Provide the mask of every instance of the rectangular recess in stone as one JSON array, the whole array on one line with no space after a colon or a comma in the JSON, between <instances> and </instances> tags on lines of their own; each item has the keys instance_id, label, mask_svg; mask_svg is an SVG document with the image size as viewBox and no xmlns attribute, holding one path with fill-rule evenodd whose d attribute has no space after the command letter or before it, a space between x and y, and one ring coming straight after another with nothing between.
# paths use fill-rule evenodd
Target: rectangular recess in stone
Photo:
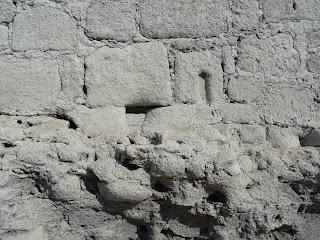
<instances>
[{"instance_id":1,"label":"rectangular recess in stone","mask_svg":"<svg viewBox=\"0 0 320 240\"><path fill-rule=\"evenodd\" d=\"M131 39L138 34L136 27L136 19L135 21L136 9L135 2L130 0L97 0L99 1L94 0L91 3L87 11L86 24L86 34L90 37L96 39L111 39L121 41L126 41Z\"/></svg>"},{"instance_id":2,"label":"rectangular recess in stone","mask_svg":"<svg viewBox=\"0 0 320 240\"><path fill-rule=\"evenodd\" d=\"M162 43L140 43L127 46L121 49L105 47L101 48L86 59L86 67L85 82L87 90L87 104L90 106L105 106L109 105L120 106L161 106L170 104L172 101L172 93L170 80L169 67L167 56L167 51Z\"/></svg>"},{"instance_id":3,"label":"rectangular recess in stone","mask_svg":"<svg viewBox=\"0 0 320 240\"><path fill-rule=\"evenodd\" d=\"M140 31L143 36L151 38L186 38L209 37L216 36L226 31L227 31L227 19L230 12L228 1L222 0L161 0L163 1L155 0L143 0L140 4L140 13L141 17L140 22Z\"/></svg>"},{"instance_id":4,"label":"rectangular recess in stone","mask_svg":"<svg viewBox=\"0 0 320 240\"><path fill-rule=\"evenodd\" d=\"M183 103L204 104L211 104L222 100L223 90L223 73L221 65L221 60L208 51L202 52L178 53L176 58L175 69L175 95L176 101Z\"/></svg>"},{"instance_id":5,"label":"rectangular recess in stone","mask_svg":"<svg viewBox=\"0 0 320 240\"><path fill-rule=\"evenodd\" d=\"M39 7L28 10L22 12L15 17L13 24L13 31L12 48L17 51L25 51L33 49L44 50L68 50L76 48L76 21L67 14L56 9L48 7Z\"/></svg>"},{"instance_id":6,"label":"rectangular recess in stone","mask_svg":"<svg viewBox=\"0 0 320 240\"><path fill-rule=\"evenodd\" d=\"M55 107L53 105L56 100L61 88L57 62L53 60L33 59L23 59L11 57L0 57L0 81L1 85L0 94L0 111L15 111L19 112L42 111Z\"/></svg>"}]
</instances>

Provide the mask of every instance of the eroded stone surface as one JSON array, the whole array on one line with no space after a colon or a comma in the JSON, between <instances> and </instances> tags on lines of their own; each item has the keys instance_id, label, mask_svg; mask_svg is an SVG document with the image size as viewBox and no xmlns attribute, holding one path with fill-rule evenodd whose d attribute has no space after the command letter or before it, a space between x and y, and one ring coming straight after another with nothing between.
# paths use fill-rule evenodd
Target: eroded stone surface
<instances>
[{"instance_id":1,"label":"eroded stone surface","mask_svg":"<svg viewBox=\"0 0 320 240\"><path fill-rule=\"evenodd\" d=\"M68 50L76 48L76 21L65 13L49 7L40 7L24 11L16 16L13 23L13 37L12 46L14 50L20 51L24 51L32 49L47 50Z\"/></svg>"},{"instance_id":2,"label":"eroded stone surface","mask_svg":"<svg viewBox=\"0 0 320 240\"><path fill-rule=\"evenodd\" d=\"M154 38L202 37L212 37L220 34L227 30L227 17L229 13L229 6L226 1L218 0L211 1L209 0L202 1L198 0L194 1L175 1L171 0L159 1L155 0L149 1L145 0L140 2L140 12L141 16L140 23L140 29L143 36Z\"/></svg>"},{"instance_id":3,"label":"eroded stone surface","mask_svg":"<svg viewBox=\"0 0 320 240\"><path fill-rule=\"evenodd\" d=\"M166 50L162 44L158 43L142 43L128 46L122 49L110 48L101 48L86 60L87 69L86 74L86 85L88 93L88 104L92 106L104 106L108 105L123 106L169 105L172 101L172 94L170 84L169 69Z\"/></svg>"}]
</instances>

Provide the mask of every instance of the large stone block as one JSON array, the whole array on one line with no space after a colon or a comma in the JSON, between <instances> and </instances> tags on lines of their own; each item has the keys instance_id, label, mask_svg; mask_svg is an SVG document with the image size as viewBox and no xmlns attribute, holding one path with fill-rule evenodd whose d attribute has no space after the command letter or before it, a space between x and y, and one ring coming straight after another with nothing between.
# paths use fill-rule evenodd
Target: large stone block
<instances>
[{"instance_id":1,"label":"large stone block","mask_svg":"<svg viewBox=\"0 0 320 240\"><path fill-rule=\"evenodd\" d=\"M238 65L240 69L247 72L256 73L265 73L272 76L273 75L281 76L287 73L296 73L299 65L299 54L294 48L293 44L293 40L291 36L287 34L282 33L265 39L259 39L254 35L249 36L248 38L244 39L240 42L239 53L239 58Z\"/></svg>"},{"instance_id":2,"label":"large stone block","mask_svg":"<svg viewBox=\"0 0 320 240\"><path fill-rule=\"evenodd\" d=\"M87 89L87 103L91 106L104 106L108 105L123 106L167 105L171 103L172 99L172 94L166 48L161 43L142 43L128 46L122 49L104 47L98 50L92 55L86 59L87 68L85 81Z\"/></svg>"},{"instance_id":3,"label":"large stone block","mask_svg":"<svg viewBox=\"0 0 320 240\"><path fill-rule=\"evenodd\" d=\"M15 9L16 9L15 5L14 5L12 0L1 0L0 3L0 23L6 22L5 23L11 22L15 14Z\"/></svg>"},{"instance_id":4,"label":"large stone block","mask_svg":"<svg viewBox=\"0 0 320 240\"><path fill-rule=\"evenodd\" d=\"M72 111L67 114L83 132L87 135L91 137L122 137L126 135L128 129L125 112L125 108L117 107L110 107L91 109L87 108L83 106L79 106Z\"/></svg>"},{"instance_id":5,"label":"large stone block","mask_svg":"<svg viewBox=\"0 0 320 240\"><path fill-rule=\"evenodd\" d=\"M232 22L233 27L239 30L250 30L258 28L260 15L261 15L259 8L259 2L256 0L233 0L233 4L232 9L233 13Z\"/></svg>"},{"instance_id":6,"label":"large stone block","mask_svg":"<svg viewBox=\"0 0 320 240\"><path fill-rule=\"evenodd\" d=\"M177 101L184 103L208 104L215 103L222 100L223 94L223 73L221 65L221 60L208 51L206 51L201 53L197 52L187 53L179 53L176 58L175 71L176 72L175 79L176 79L175 86L175 96Z\"/></svg>"},{"instance_id":7,"label":"large stone block","mask_svg":"<svg viewBox=\"0 0 320 240\"><path fill-rule=\"evenodd\" d=\"M136 13L136 9L134 1L114 0L100 0L98 1L93 1L89 7L87 11L86 28L88 36L95 39L111 39L121 41L126 41L131 39L138 34L135 17Z\"/></svg>"},{"instance_id":8,"label":"large stone block","mask_svg":"<svg viewBox=\"0 0 320 240\"><path fill-rule=\"evenodd\" d=\"M227 1L221 0L165 0L161 1L155 0L143 0L140 4L140 12L141 16L140 25L140 30L143 36L154 38L168 38L191 37L210 37L218 35L227 30L227 18L230 13L229 9L229 5Z\"/></svg>"},{"instance_id":9,"label":"large stone block","mask_svg":"<svg viewBox=\"0 0 320 240\"><path fill-rule=\"evenodd\" d=\"M57 62L53 60L32 59L22 59L11 57L0 57L0 81L1 85L0 94L0 111L14 111L22 113L37 111L47 111L54 107L61 87Z\"/></svg>"},{"instance_id":10,"label":"large stone block","mask_svg":"<svg viewBox=\"0 0 320 240\"><path fill-rule=\"evenodd\" d=\"M76 44L76 21L65 13L55 9L47 7L40 7L28 10L27 10L17 15L14 20L13 25L13 32L12 49L19 51L24 51L32 49L47 50L67 50L75 48Z\"/></svg>"},{"instance_id":11,"label":"large stone block","mask_svg":"<svg viewBox=\"0 0 320 240\"><path fill-rule=\"evenodd\" d=\"M281 0L283 1L275 0L264 0L262 3L262 7L264 19L268 22L275 22L283 20L298 20L302 19L307 20L320 20L320 0L307 0L309 1L301 0Z\"/></svg>"}]
</instances>

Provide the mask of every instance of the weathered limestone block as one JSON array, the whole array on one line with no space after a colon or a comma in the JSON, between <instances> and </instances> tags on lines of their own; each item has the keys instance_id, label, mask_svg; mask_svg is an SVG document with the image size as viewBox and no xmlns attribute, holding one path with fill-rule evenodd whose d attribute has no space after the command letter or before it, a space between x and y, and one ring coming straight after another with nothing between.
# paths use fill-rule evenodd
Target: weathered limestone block
<instances>
[{"instance_id":1,"label":"weathered limestone block","mask_svg":"<svg viewBox=\"0 0 320 240\"><path fill-rule=\"evenodd\" d=\"M244 39L240 42L239 53L239 60L238 65L240 69L247 72L256 73L263 73L271 75L276 75L282 76L283 74L296 73L299 66L299 57L298 52L294 49L292 37L288 34L280 33L280 34L264 39L259 39L254 35L249 36L248 38Z\"/></svg>"},{"instance_id":2,"label":"weathered limestone block","mask_svg":"<svg viewBox=\"0 0 320 240\"><path fill-rule=\"evenodd\" d=\"M182 176L185 172L185 164L184 160L174 155L169 155L167 156L158 156L152 159L151 160L151 168L150 172L152 176L169 178Z\"/></svg>"},{"instance_id":3,"label":"weathered limestone block","mask_svg":"<svg viewBox=\"0 0 320 240\"><path fill-rule=\"evenodd\" d=\"M307 1L303 0L285 0L281 1L275 0L263 0L263 13L264 17L267 22L275 22L283 20L298 20L302 19L309 20L319 20L320 18L319 12L320 8L319 0L311 0Z\"/></svg>"},{"instance_id":4,"label":"weathered limestone block","mask_svg":"<svg viewBox=\"0 0 320 240\"><path fill-rule=\"evenodd\" d=\"M115 182L107 184L101 183L98 184L99 190L102 195L104 199L111 201L117 202L132 203L136 203L141 202L152 196L153 193L151 188L146 186L140 185L141 184L135 182L131 182L127 180L120 180Z\"/></svg>"},{"instance_id":5,"label":"weathered limestone block","mask_svg":"<svg viewBox=\"0 0 320 240\"><path fill-rule=\"evenodd\" d=\"M187 0L189 1L181 0L167 0L163 1L151 0L143 0L140 4L140 12L141 16L140 25L140 30L143 36L154 38L179 38L210 37L218 35L227 30L227 18L230 13L228 2L221 0Z\"/></svg>"},{"instance_id":6,"label":"weathered limestone block","mask_svg":"<svg viewBox=\"0 0 320 240\"><path fill-rule=\"evenodd\" d=\"M183 103L207 104L216 103L222 101L223 95L223 73L221 65L221 60L208 51L203 52L181 53L177 53L175 68L175 96L177 101Z\"/></svg>"},{"instance_id":7,"label":"weathered limestone block","mask_svg":"<svg viewBox=\"0 0 320 240\"><path fill-rule=\"evenodd\" d=\"M320 52L318 49L318 51L310 53L309 58L307 62L307 67L309 71L315 73L319 74L320 72Z\"/></svg>"},{"instance_id":8,"label":"weathered limestone block","mask_svg":"<svg viewBox=\"0 0 320 240\"><path fill-rule=\"evenodd\" d=\"M15 14L16 7L14 5L12 0L1 0L0 3L0 23L6 23L11 22Z\"/></svg>"},{"instance_id":9,"label":"weathered limestone block","mask_svg":"<svg viewBox=\"0 0 320 240\"><path fill-rule=\"evenodd\" d=\"M71 100L76 98L83 97L84 93L83 91L84 81L84 66L83 59L78 58L75 54L67 54L69 55L64 55L60 57L59 57L58 61L60 73L61 82L61 86L62 90L66 96L68 96Z\"/></svg>"},{"instance_id":10,"label":"weathered limestone block","mask_svg":"<svg viewBox=\"0 0 320 240\"><path fill-rule=\"evenodd\" d=\"M7 37L9 37L8 33L9 35L8 28L6 26L0 25L0 50L3 50L9 47L9 38Z\"/></svg>"},{"instance_id":11,"label":"weathered limestone block","mask_svg":"<svg viewBox=\"0 0 320 240\"><path fill-rule=\"evenodd\" d=\"M13 25L13 33L12 48L17 51L24 51L32 49L45 50L68 50L76 48L76 24L75 20L65 13L49 7L39 7L33 9L27 10L17 15L14 20Z\"/></svg>"},{"instance_id":12,"label":"weathered limestone block","mask_svg":"<svg viewBox=\"0 0 320 240\"><path fill-rule=\"evenodd\" d=\"M127 1L121 0L99 0L97 1L92 1L92 2L87 11L86 25L87 35L92 38L97 39L110 39L120 41L125 41L129 40L139 34L136 28L136 22L135 18L136 12L135 1L131 0Z\"/></svg>"},{"instance_id":13,"label":"weathered limestone block","mask_svg":"<svg viewBox=\"0 0 320 240\"><path fill-rule=\"evenodd\" d=\"M122 49L110 48L105 47L98 50L92 55L86 59L87 70L85 80L88 94L87 99L87 103L91 106L104 106L108 105L123 106L140 106L167 105L171 103L172 99L172 93L170 83L170 79L166 48L162 44L150 42L151 43L141 43L128 46Z\"/></svg>"},{"instance_id":14,"label":"weathered limestone block","mask_svg":"<svg viewBox=\"0 0 320 240\"><path fill-rule=\"evenodd\" d=\"M315 129L309 133L302 141L302 143L301 141L302 146L309 146L320 147L320 131L319 129Z\"/></svg>"},{"instance_id":15,"label":"weathered limestone block","mask_svg":"<svg viewBox=\"0 0 320 240\"><path fill-rule=\"evenodd\" d=\"M119 107L108 107L92 109L87 108L83 106L79 106L72 111L66 114L74 121L78 128L82 130L85 134L91 137L122 137L126 135L128 128L125 112L125 108Z\"/></svg>"},{"instance_id":16,"label":"weathered limestone block","mask_svg":"<svg viewBox=\"0 0 320 240\"><path fill-rule=\"evenodd\" d=\"M252 30L258 28L259 20L261 14L259 8L259 2L256 0L233 0L232 13L233 11L233 19L232 23L233 27L239 30Z\"/></svg>"},{"instance_id":17,"label":"weathered limestone block","mask_svg":"<svg viewBox=\"0 0 320 240\"><path fill-rule=\"evenodd\" d=\"M183 131L187 130L194 125L204 125L217 123L221 120L220 116L214 112L211 108L203 106L193 105L174 105L167 107L157 108L147 113L142 128L146 132L160 132L170 134L170 132L174 133L177 131Z\"/></svg>"},{"instance_id":18,"label":"weathered limestone block","mask_svg":"<svg viewBox=\"0 0 320 240\"><path fill-rule=\"evenodd\" d=\"M229 123L233 122L236 123L252 124L261 122L260 115L257 107L253 105L246 104L232 103L226 103L228 104L223 105L222 112L222 118L224 122Z\"/></svg>"},{"instance_id":19,"label":"weathered limestone block","mask_svg":"<svg viewBox=\"0 0 320 240\"><path fill-rule=\"evenodd\" d=\"M30 231L19 233L9 233L1 235L0 236L1 239L4 240L15 240L19 239L28 240L46 240L48 239L45 233L45 231L43 227L41 225L40 227L36 227L36 228Z\"/></svg>"},{"instance_id":20,"label":"weathered limestone block","mask_svg":"<svg viewBox=\"0 0 320 240\"><path fill-rule=\"evenodd\" d=\"M299 137L293 134L289 129L285 128L269 127L267 133L267 137L268 139L274 147L279 148L295 148L300 146Z\"/></svg>"},{"instance_id":21,"label":"weathered limestone block","mask_svg":"<svg viewBox=\"0 0 320 240\"><path fill-rule=\"evenodd\" d=\"M0 111L14 111L22 113L37 111L47 111L54 108L57 98L61 88L61 84L59 76L58 66L56 61L51 60L33 59L35 60L9 57L0 57L0 81L1 85L0 94Z\"/></svg>"}]
</instances>

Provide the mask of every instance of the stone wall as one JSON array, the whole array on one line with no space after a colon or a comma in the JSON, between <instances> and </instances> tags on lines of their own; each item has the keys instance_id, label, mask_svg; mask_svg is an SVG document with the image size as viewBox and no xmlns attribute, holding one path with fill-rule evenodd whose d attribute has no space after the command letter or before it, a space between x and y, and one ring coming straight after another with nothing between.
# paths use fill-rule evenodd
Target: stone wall
<instances>
[{"instance_id":1,"label":"stone wall","mask_svg":"<svg viewBox=\"0 0 320 240\"><path fill-rule=\"evenodd\" d=\"M320 238L320 0L0 0L0 239L5 240L183 240L216 240L316 240Z\"/></svg>"}]
</instances>

